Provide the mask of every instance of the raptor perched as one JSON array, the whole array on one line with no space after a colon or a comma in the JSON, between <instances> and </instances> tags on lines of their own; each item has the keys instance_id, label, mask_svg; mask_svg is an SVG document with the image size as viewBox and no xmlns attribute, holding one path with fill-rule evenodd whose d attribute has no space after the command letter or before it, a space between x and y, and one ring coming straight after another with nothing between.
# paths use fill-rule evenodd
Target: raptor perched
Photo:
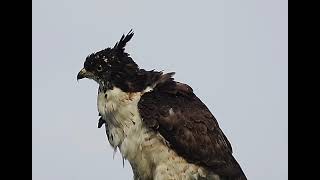
<instances>
[{"instance_id":1,"label":"raptor perched","mask_svg":"<svg viewBox=\"0 0 320 180\"><path fill-rule=\"evenodd\" d=\"M99 85L97 101L98 112L101 117L99 121L99 127L105 124L108 140L112 147L119 150L124 158L128 160L132 168L135 180L165 180L169 179L186 180L197 179L220 180L245 180L246 177L232 154L232 148L228 140L220 128L215 118L206 106L193 92L192 88L186 84L175 81L173 77L174 73L164 73L160 71L141 69L125 51L125 46L134 34L131 30L127 35L123 35L113 48L107 48L88 56L84 63L84 68L77 74L77 79L87 78L96 81Z\"/></svg>"}]
</instances>

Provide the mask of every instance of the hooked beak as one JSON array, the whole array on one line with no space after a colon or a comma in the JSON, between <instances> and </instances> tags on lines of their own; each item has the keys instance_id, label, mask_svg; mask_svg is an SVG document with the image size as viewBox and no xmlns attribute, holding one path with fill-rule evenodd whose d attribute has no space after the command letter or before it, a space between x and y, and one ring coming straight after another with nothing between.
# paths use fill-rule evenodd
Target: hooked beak
<instances>
[{"instance_id":1,"label":"hooked beak","mask_svg":"<svg viewBox=\"0 0 320 180\"><path fill-rule=\"evenodd\" d=\"M87 72L85 68L82 68L80 72L79 72L77 76L77 80L85 78L87 74Z\"/></svg>"}]
</instances>

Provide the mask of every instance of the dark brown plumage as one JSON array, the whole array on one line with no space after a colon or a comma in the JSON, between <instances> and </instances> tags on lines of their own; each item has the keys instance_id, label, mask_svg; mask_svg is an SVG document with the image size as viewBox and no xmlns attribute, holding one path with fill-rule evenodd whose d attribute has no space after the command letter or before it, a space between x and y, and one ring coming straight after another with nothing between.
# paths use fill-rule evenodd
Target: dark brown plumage
<instances>
[{"instance_id":1,"label":"dark brown plumage","mask_svg":"<svg viewBox=\"0 0 320 180\"><path fill-rule=\"evenodd\" d=\"M239 165L232 155L232 147L228 140L221 130L215 118L209 110L193 92L192 88L185 84L174 81L173 77L174 73L163 74L162 72L152 70L148 71L140 68L124 50L127 43L133 36L133 32L131 30L127 35L123 35L113 48L108 48L92 54L87 57L84 66L77 76L77 79L88 78L95 80L99 83L99 94L108 92L106 91L116 87L127 93L136 92L143 92L138 105L139 113L142 119L144 126L160 133L167 142L171 149L190 163L198 164L219 175L222 180L247 180ZM99 129L105 122L106 131L109 140L109 129L107 121L101 117L98 124ZM151 87L151 91L144 93L147 87ZM113 139L112 133L110 138Z\"/></svg>"},{"instance_id":2,"label":"dark brown plumage","mask_svg":"<svg viewBox=\"0 0 320 180\"><path fill-rule=\"evenodd\" d=\"M118 87L125 92L138 92L143 91L145 87L149 86L153 83L159 78L162 73L155 71L147 71L138 67L138 66L129 55L129 54L124 51L127 43L131 39L134 34L131 29L127 35L122 35L120 41L115 44L113 48L107 48L95 53L90 54L86 59L84 63L84 69L89 72L93 75L95 80L99 82L104 90L110 89L114 87Z\"/></svg>"},{"instance_id":3,"label":"dark brown plumage","mask_svg":"<svg viewBox=\"0 0 320 180\"><path fill-rule=\"evenodd\" d=\"M223 179L230 180L245 180L246 178L239 165L232 155L232 148L226 137L221 130L215 118L201 101L192 91L192 90L188 85L176 82L171 78L167 79L167 80L158 84L153 91L146 93L142 96L138 106L142 119L147 126L157 131L168 141L171 148L175 150L180 156L184 157L187 161L201 165L210 169L220 175ZM172 113L170 116L170 110Z\"/></svg>"}]
</instances>

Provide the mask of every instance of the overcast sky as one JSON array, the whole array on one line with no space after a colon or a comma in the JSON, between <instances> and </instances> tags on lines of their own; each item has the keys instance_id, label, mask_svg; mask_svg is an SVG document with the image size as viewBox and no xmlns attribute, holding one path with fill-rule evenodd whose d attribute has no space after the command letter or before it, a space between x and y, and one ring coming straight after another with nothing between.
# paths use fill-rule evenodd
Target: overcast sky
<instances>
[{"instance_id":1,"label":"overcast sky","mask_svg":"<svg viewBox=\"0 0 320 180\"><path fill-rule=\"evenodd\" d=\"M235 156L248 178L254 180L287 180L288 142L288 117L287 113L288 89L288 44L288 6L286 0L241 0L175 1L163 0L159 1L123 0L114 1L104 0L33 0L32 29L32 52L33 56L32 81L33 116L32 133L32 166L33 180L97 180L116 179L123 180L132 179L131 167L127 161L123 167L119 151L113 159L113 151L106 139L104 129L97 129L98 115L96 104L97 84L88 80L76 81L76 75L82 67L86 56L91 53L113 45L118 41L123 33L127 33L132 28L136 34L128 45L127 50L139 66L146 69L155 69L167 72L176 71L175 79L188 84L194 89L197 96L206 104L217 119L222 129L233 146Z\"/></svg>"}]
</instances>

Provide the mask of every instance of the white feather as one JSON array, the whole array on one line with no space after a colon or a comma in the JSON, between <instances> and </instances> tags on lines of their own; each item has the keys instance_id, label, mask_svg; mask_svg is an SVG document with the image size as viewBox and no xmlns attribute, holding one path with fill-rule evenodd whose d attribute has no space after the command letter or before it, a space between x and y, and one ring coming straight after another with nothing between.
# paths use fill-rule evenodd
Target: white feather
<instances>
[{"instance_id":1,"label":"white feather","mask_svg":"<svg viewBox=\"0 0 320 180\"><path fill-rule=\"evenodd\" d=\"M163 179L183 179L181 180L197 179L200 177L209 177L208 172L203 168L197 165L191 164L181 157L168 147L164 138L158 133L145 127L139 113L137 105L143 92L148 92L152 90L152 88L148 88L141 93L125 93L118 88L114 88L103 93L101 91L98 95L98 110L99 112L108 124L109 131L109 142L114 149L119 148L123 158L127 159L131 164L134 174L134 179L154 179L158 180ZM220 180L215 176L209 175L216 178L209 178L215 180ZM168 113L175 114L171 108Z\"/></svg>"}]
</instances>

